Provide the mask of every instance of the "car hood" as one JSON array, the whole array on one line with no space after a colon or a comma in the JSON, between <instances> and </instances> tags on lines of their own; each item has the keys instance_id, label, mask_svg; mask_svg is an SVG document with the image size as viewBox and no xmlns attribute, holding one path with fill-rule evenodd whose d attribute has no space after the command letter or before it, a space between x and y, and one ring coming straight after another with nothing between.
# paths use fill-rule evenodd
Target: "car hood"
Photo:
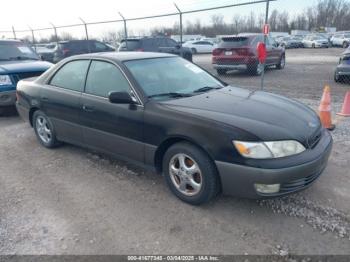
<instances>
[{"instance_id":1,"label":"car hood","mask_svg":"<svg viewBox=\"0 0 350 262\"><path fill-rule=\"evenodd\" d=\"M18 60L14 61L0 61L0 74L25 73L24 72L45 71L53 65L53 64L43 61L23 60Z\"/></svg>"},{"instance_id":2,"label":"car hood","mask_svg":"<svg viewBox=\"0 0 350 262\"><path fill-rule=\"evenodd\" d=\"M239 88L225 87L225 88L207 93L190 97L161 102L163 105L186 114L190 114L226 125L242 129L250 133L264 141L283 140L291 139L299 141L303 143L311 136L321 128L319 119L315 112L308 107L296 101L277 95L260 91L251 91Z\"/></svg>"}]
</instances>

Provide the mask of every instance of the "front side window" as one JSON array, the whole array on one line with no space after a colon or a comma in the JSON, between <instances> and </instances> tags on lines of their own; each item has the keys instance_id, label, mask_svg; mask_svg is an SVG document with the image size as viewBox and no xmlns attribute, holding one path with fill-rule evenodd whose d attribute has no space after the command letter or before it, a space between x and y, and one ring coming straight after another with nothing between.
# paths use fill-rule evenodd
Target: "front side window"
<instances>
[{"instance_id":1,"label":"front side window","mask_svg":"<svg viewBox=\"0 0 350 262\"><path fill-rule=\"evenodd\" d=\"M154 97L159 94L180 93L180 94L193 95L200 89L210 87L215 88L219 88L223 87L222 83L203 70L199 67L179 57L168 57L164 58L159 58L128 61L125 64L148 97ZM158 97L162 99L167 97Z\"/></svg>"},{"instance_id":2,"label":"front side window","mask_svg":"<svg viewBox=\"0 0 350 262\"><path fill-rule=\"evenodd\" d=\"M85 93L103 97L108 97L110 92L126 92L130 93L130 88L129 84L127 80L120 70L114 65L110 63L102 61L92 61L89 71L87 79Z\"/></svg>"},{"instance_id":3,"label":"front side window","mask_svg":"<svg viewBox=\"0 0 350 262\"><path fill-rule=\"evenodd\" d=\"M80 92L82 92L84 88L85 79L88 68L90 61L88 60L79 60L77 61L73 61L69 62L61 67L59 70L50 81L50 85L51 85L63 88Z\"/></svg>"}]
</instances>

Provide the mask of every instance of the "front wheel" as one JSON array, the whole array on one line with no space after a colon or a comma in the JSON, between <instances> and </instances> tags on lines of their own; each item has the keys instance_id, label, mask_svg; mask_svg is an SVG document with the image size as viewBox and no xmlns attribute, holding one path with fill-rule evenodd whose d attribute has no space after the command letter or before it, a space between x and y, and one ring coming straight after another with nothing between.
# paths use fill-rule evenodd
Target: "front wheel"
<instances>
[{"instance_id":1,"label":"front wheel","mask_svg":"<svg viewBox=\"0 0 350 262\"><path fill-rule=\"evenodd\" d=\"M184 142L173 145L169 148L165 154L163 160L163 171L167 183L171 191L181 200L192 205L198 205L206 203L213 199L218 193L220 189L220 184L216 168L213 162L206 153L197 147L188 143Z\"/></svg>"},{"instance_id":2,"label":"front wheel","mask_svg":"<svg viewBox=\"0 0 350 262\"><path fill-rule=\"evenodd\" d=\"M343 44L343 48L347 48L349 45L349 43L348 42L344 42Z\"/></svg>"},{"instance_id":3,"label":"front wheel","mask_svg":"<svg viewBox=\"0 0 350 262\"><path fill-rule=\"evenodd\" d=\"M56 147L60 144L56 137L56 133L53 125L50 120L46 115L46 114L39 110L34 113L33 118L33 127L35 131L35 133L40 143L44 146L48 148L52 148Z\"/></svg>"}]
</instances>

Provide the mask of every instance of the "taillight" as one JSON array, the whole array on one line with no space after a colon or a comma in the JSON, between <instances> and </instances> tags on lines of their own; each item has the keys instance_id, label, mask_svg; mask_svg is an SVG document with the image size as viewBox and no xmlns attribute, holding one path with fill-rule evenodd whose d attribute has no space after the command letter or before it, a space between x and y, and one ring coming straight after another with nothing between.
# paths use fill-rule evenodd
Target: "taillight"
<instances>
[{"instance_id":1,"label":"taillight","mask_svg":"<svg viewBox=\"0 0 350 262\"><path fill-rule=\"evenodd\" d=\"M218 48L217 48L213 50L212 54L215 55L220 55L222 51L222 49Z\"/></svg>"},{"instance_id":2,"label":"taillight","mask_svg":"<svg viewBox=\"0 0 350 262\"><path fill-rule=\"evenodd\" d=\"M242 49L237 49L235 50L238 55L242 56L246 56L250 53L249 52L247 48L240 48Z\"/></svg>"}]
</instances>

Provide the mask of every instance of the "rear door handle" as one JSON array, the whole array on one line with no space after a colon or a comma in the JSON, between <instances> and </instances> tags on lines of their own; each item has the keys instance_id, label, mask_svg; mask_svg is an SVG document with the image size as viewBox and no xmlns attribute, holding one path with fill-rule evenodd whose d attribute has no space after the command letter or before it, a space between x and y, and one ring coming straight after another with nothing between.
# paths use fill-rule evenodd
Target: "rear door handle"
<instances>
[{"instance_id":1,"label":"rear door handle","mask_svg":"<svg viewBox=\"0 0 350 262\"><path fill-rule=\"evenodd\" d=\"M93 112L94 111L94 107L93 106L83 105L83 110L87 112Z\"/></svg>"}]
</instances>

